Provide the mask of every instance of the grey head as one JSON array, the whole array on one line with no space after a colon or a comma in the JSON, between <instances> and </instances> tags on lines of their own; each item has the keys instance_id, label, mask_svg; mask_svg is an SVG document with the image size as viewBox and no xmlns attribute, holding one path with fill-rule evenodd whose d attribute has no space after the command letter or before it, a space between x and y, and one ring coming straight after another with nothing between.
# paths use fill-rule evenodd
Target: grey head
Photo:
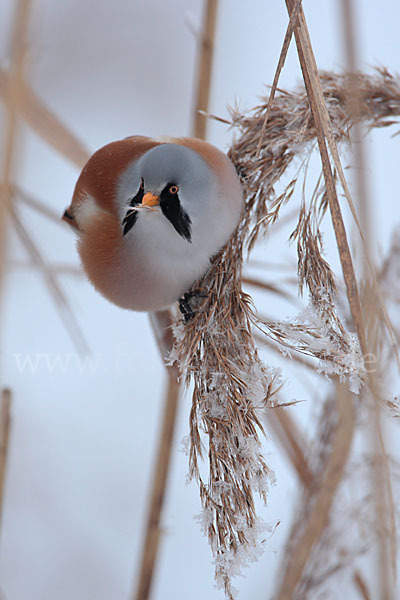
<instances>
[{"instance_id":1,"label":"grey head","mask_svg":"<svg viewBox=\"0 0 400 600\"><path fill-rule=\"evenodd\" d=\"M170 221L177 233L190 242L192 238L192 228L211 207L213 194L215 187L215 178L208 164L193 150L187 147L172 143L165 143L151 149L127 168L120 178L118 196L119 207L124 227L124 235L130 231L136 222L141 205L144 196L149 193L159 198L159 207L164 216Z\"/></svg>"}]
</instances>

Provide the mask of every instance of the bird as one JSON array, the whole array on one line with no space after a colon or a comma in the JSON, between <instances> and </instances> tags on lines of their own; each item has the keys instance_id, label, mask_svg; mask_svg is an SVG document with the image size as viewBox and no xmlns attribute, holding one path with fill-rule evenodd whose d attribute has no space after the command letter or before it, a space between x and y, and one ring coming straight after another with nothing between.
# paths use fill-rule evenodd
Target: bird
<instances>
[{"instance_id":1,"label":"bird","mask_svg":"<svg viewBox=\"0 0 400 600\"><path fill-rule=\"evenodd\" d=\"M158 311L169 307L178 301L183 313L188 291L192 285L208 271L212 259L228 241L238 226L243 210L243 192L235 167L226 154L211 144L196 138L153 138L142 136L132 136L106 144L94 153L84 167L77 180L71 202L62 217L77 233L77 247L83 268L95 289L111 302L122 308L142 312Z\"/></svg>"}]
</instances>

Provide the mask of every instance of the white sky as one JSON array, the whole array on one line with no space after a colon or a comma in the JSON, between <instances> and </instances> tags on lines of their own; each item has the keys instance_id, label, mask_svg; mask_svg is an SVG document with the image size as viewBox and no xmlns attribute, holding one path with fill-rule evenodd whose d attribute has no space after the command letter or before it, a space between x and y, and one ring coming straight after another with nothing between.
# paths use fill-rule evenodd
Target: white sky
<instances>
[{"instance_id":1,"label":"white sky","mask_svg":"<svg viewBox=\"0 0 400 600\"><path fill-rule=\"evenodd\" d=\"M1 343L3 384L11 387L14 395L12 432L2 530L0 584L9 600L129 600L139 558L155 446L162 406L163 368L145 315L125 312L107 303L81 277L66 275L59 278L92 350L97 369L80 372L73 347L39 273L14 266L7 276ZM28 78L35 90L92 151L109 141L133 134L190 134L195 42L190 26L200 27L201 0L148 1L144 2L72 0L65 2L35 0L30 38ZM273 78L288 18L283 2L222 0L220 4L210 112L226 117L226 105L238 101L240 108L252 108ZM221 599L224 594L214 589L210 550L192 516L201 511L196 484L186 486L187 458L179 450L181 440L188 432L189 395L181 403L164 523L164 535L152 600ZM277 475L277 485L271 490L270 505L261 515L269 523L281 522L262 559L235 583L242 599L263 600L269 597L298 490L279 448L270 440L266 445L267 456ZM16 177L22 186L61 214L70 199L78 171L23 126L20 135ZM398 194L398 138L390 139L391 131L378 131L368 139L374 218L379 246L385 251L393 226L400 221ZM381 65L400 73L399 23L400 7L398 0L358 0L361 67ZM340 70L344 62L339 0L303 1L319 68ZM64 226L57 227L21 205L21 217L49 262L78 264L73 236ZM302 372L284 386L287 398L306 399L307 405L293 408L293 415L309 428L316 411L317 384L305 382ZM0 48L2 64L7 65L11 16L16 2L5 0L0 4ZM301 78L295 52L292 46L279 86L293 88ZM294 251L273 241L259 250L258 255L277 262ZM232 136L223 125L212 122L208 140L226 149ZM13 231L10 236L10 258L20 261L28 259ZM271 297L264 308L283 319L290 310ZM36 373L18 371L18 363L28 355L39 362ZM45 361L54 359L71 360L65 372L57 365L51 373ZM327 253L336 261L327 232Z\"/></svg>"}]
</instances>

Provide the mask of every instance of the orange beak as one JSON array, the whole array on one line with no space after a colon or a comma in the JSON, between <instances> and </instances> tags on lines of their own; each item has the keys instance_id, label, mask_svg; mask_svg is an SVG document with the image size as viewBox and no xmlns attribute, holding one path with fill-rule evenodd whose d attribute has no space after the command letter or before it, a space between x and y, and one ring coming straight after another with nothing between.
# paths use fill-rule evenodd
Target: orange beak
<instances>
[{"instance_id":1,"label":"orange beak","mask_svg":"<svg viewBox=\"0 0 400 600\"><path fill-rule=\"evenodd\" d=\"M152 207L157 206L158 206L160 201L158 196L156 196L149 192L147 192L143 197L142 202L142 206Z\"/></svg>"}]
</instances>

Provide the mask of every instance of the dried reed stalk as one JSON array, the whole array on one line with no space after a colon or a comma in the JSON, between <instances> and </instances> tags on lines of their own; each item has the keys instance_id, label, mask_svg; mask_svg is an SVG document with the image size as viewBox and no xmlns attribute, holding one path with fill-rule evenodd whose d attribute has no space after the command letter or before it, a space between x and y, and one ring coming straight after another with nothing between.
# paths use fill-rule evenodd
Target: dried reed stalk
<instances>
[{"instance_id":1,"label":"dried reed stalk","mask_svg":"<svg viewBox=\"0 0 400 600\"><path fill-rule=\"evenodd\" d=\"M82 167L89 157L86 149L78 139L46 105L32 89L26 81L20 80L20 97L18 106L15 106L29 125L52 147L68 160L80 168ZM6 70L0 67L0 95L5 100L11 76Z\"/></svg>"},{"instance_id":2,"label":"dried reed stalk","mask_svg":"<svg viewBox=\"0 0 400 600\"><path fill-rule=\"evenodd\" d=\"M218 5L218 0L206 0L204 6L204 11L203 22L201 31L199 55L199 63L197 71L197 77L195 99L195 106L193 116L193 136L202 139L206 139L207 119L204 113L208 111L211 86L212 67L214 51L215 34L216 28Z\"/></svg>"},{"instance_id":3,"label":"dried reed stalk","mask_svg":"<svg viewBox=\"0 0 400 600\"><path fill-rule=\"evenodd\" d=\"M329 146L337 173L354 220L357 226L364 247L365 257L370 273L373 286L382 311L385 323L393 343L397 361L400 368L400 358L396 344L392 325L388 317L384 303L369 254L368 245L356 211L353 202L341 163L334 134L317 72L317 67L313 53L310 39L303 12L301 10L300 21L301 25L296 33L296 40L305 83L316 123L317 137L320 149L327 192L329 198L331 193L326 178L330 164L327 148ZM354 285L354 271L344 229L339 204L336 197L336 202L330 203L331 215L335 232L351 312L363 355L367 353L364 323L358 289ZM350 73L348 87L353 87L356 78L354 73ZM285 0L289 10L293 10L294 0ZM358 121L349 110L350 117L354 124ZM374 388L373 381L369 380L370 387ZM309 78L311 84L307 83Z\"/></svg>"},{"instance_id":4,"label":"dried reed stalk","mask_svg":"<svg viewBox=\"0 0 400 600\"><path fill-rule=\"evenodd\" d=\"M280 92L273 102L260 106L249 116L232 111L232 124L241 134L229 152L244 185L246 205L242 220L234 237L215 259L208 274L193 287L202 291L205 297L192 321L176 329L177 340L174 355L187 377L195 380L191 424L190 474L198 480L204 511L203 524L215 555L217 582L225 587L228 597L232 596L230 580L243 553L255 544L256 516L250 512L253 500L250 482L256 470L266 476L269 470L257 454L257 417L255 405L260 406L260 398L254 403L254 365L258 371L259 384L268 386L264 401L272 403L275 382L273 373L263 371L253 341L251 328L261 326L240 286L243 250L252 248L259 235L276 222L282 208L293 196L296 178L287 185L283 194L276 196L274 187L296 156L301 156L305 165L316 137L322 150L325 184L319 182L308 207L303 200L297 226L292 237L298 241L300 287L307 286L311 299L312 320L293 323L266 323L267 333L284 346L296 349L316 357L324 370L348 379L354 391L367 381L362 354L367 348L358 289L336 191L336 176L330 164L327 140L348 140L353 121L347 109L348 75L321 74L321 84L315 75L315 62L305 26L304 15L299 12L300 25L296 29L308 93ZM361 87L361 117L369 127L386 126L392 117L400 115L400 82L383 69L374 76L357 74ZM335 279L329 265L324 258L319 226L328 206L331 213L357 337L346 330L337 311ZM297 571L291 575L291 586L296 587L306 563L326 524L339 477L331 487L327 479L321 478L323 484L306 540L307 545L294 560ZM354 419L350 417L351 430L332 429L336 437L333 444L332 464L345 467ZM199 462L202 458L204 437L206 433L209 464L208 483L201 478ZM251 455L243 456L249 432L254 442ZM326 102L327 112L321 109L321 101ZM245 488L248 506L242 501ZM312 534L314 519L319 526ZM260 146L260 132L266 131ZM338 410L342 410L342 402L338 400ZM238 464L245 474L238 474ZM240 528L246 523L246 533Z\"/></svg>"},{"instance_id":5,"label":"dried reed stalk","mask_svg":"<svg viewBox=\"0 0 400 600\"><path fill-rule=\"evenodd\" d=\"M7 239L7 225L8 211L11 201L11 194L10 190L14 164L17 132L17 119L18 109L23 95L22 84L25 69L26 47L26 34L29 21L31 6L30 0L18 0L15 11L11 42L11 70L7 85L4 90L4 99L7 118L6 123L6 132L4 138L4 159L2 169L2 178L0 190L0 297L2 292L5 264L5 258Z\"/></svg>"},{"instance_id":6,"label":"dried reed stalk","mask_svg":"<svg viewBox=\"0 0 400 600\"><path fill-rule=\"evenodd\" d=\"M1 395L0 418L0 526L1 528L2 521L4 498L5 480L8 454L11 420L11 402L12 398L10 389L3 389Z\"/></svg>"},{"instance_id":7,"label":"dried reed stalk","mask_svg":"<svg viewBox=\"0 0 400 600\"><path fill-rule=\"evenodd\" d=\"M325 421L329 431L324 431L324 437L329 440L330 450L320 466L319 472L314 474L314 482L312 487L305 491L306 497L301 504L303 512L297 520L290 536L290 546L285 568L281 577L281 584L276 595L276 600L291 600L302 597L302 592L296 595L304 569L315 545L320 538L328 522L330 511L337 487L341 480L350 450L355 424L355 414L351 395L346 384L338 384L335 402L335 413L332 419Z\"/></svg>"},{"instance_id":8,"label":"dried reed stalk","mask_svg":"<svg viewBox=\"0 0 400 600\"><path fill-rule=\"evenodd\" d=\"M378 536L379 558L379 577L382 598L390 598L392 583L396 581L396 570L397 548L395 514L393 495L391 487L391 476L382 429L382 410L384 403L377 380L383 381L382 364L376 364L378 373L369 373L370 386L373 393L373 404L370 413L371 421L374 425L371 434L371 443L374 454L379 458L371 473L371 485L375 512L381 525ZM356 31L352 0L342 0L342 20L349 78L348 109L354 124L352 149L355 165L355 176L361 227L363 235L362 241L367 250L367 260L373 244L371 218L371 201L368 191L365 150L360 119L360 90L358 86L357 65ZM362 301L366 318L368 349L374 356L379 357L379 343L377 338L379 330L377 322L378 314L376 309L375 288L376 276L369 259L367 263L363 260L364 293ZM377 293L381 296L379 285Z\"/></svg>"},{"instance_id":9,"label":"dried reed stalk","mask_svg":"<svg viewBox=\"0 0 400 600\"><path fill-rule=\"evenodd\" d=\"M12 184L12 164L15 146L15 138L17 117L20 113L42 138L69 160L82 167L89 156L77 139L45 105L25 82L23 72L25 47L23 39L29 16L30 6L29 0L20 0L17 10L12 56L15 56L10 73L0 68L0 92L9 115L6 156L4 165L3 180L0 190L1 197L0 212L0 243L4 246L6 238L5 233L5 212L12 210L11 199L17 195L54 221L55 216L53 211L38 201L33 199ZM47 267L46 263L39 250L14 211L12 211L15 225L19 235L33 262L45 275L46 282L64 323L78 351L86 353L90 350L70 307L67 299L62 291L54 274ZM4 255L4 248L0 248L0 257Z\"/></svg>"},{"instance_id":10,"label":"dried reed stalk","mask_svg":"<svg viewBox=\"0 0 400 600\"><path fill-rule=\"evenodd\" d=\"M285 63L287 54L295 26L297 25L298 17L302 2L302 0L296 0L296 3L291 13L284 39L277 67L275 73L269 97L264 120L260 135L257 150L259 154L265 133L265 129L269 118L273 102L277 88L280 75Z\"/></svg>"},{"instance_id":11,"label":"dried reed stalk","mask_svg":"<svg viewBox=\"0 0 400 600\"><path fill-rule=\"evenodd\" d=\"M11 217L17 233L22 243L35 265L40 269L44 276L49 291L54 299L58 312L78 351L84 354L89 354L90 350L84 335L76 319L67 299L54 274L48 267L46 262L37 246L26 229L14 208L10 208Z\"/></svg>"},{"instance_id":12,"label":"dried reed stalk","mask_svg":"<svg viewBox=\"0 0 400 600\"><path fill-rule=\"evenodd\" d=\"M6 262L8 215L11 204L11 182L13 174L17 141L17 108L21 100L22 94L21 85L25 69L26 49L26 35L29 22L31 6L30 0L19 0L16 6L11 41L11 73L5 92L6 126L6 132L4 138L4 161L2 167L0 186L0 305L2 301ZM11 395L9 390L2 390L2 396L0 432L0 526L1 522L4 495L5 473L7 460L10 422L10 409Z\"/></svg>"},{"instance_id":13,"label":"dried reed stalk","mask_svg":"<svg viewBox=\"0 0 400 600\"><path fill-rule=\"evenodd\" d=\"M146 527L145 538L142 554L140 570L135 595L135 600L145 600L150 597L151 589L159 546L161 529L160 525L161 517L169 471L171 452L176 420L176 416L180 391L180 385L178 381L176 366L167 366L168 381L161 432L159 438L152 484L152 489ZM151 321L163 360L168 354L172 346L172 335L171 330L172 320L169 311L160 311L150 315Z\"/></svg>"},{"instance_id":14,"label":"dried reed stalk","mask_svg":"<svg viewBox=\"0 0 400 600\"><path fill-rule=\"evenodd\" d=\"M18 186L14 185L16 186L12 186L12 193L16 200L32 208L37 212L48 219L53 223L59 226L62 226L65 230L65 223L61 220L58 212L48 206L42 201L27 193Z\"/></svg>"},{"instance_id":15,"label":"dried reed stalk","mask_svg":"<svg viewBox=\"0 0 400 600\"><path fill-rule=\"evenodd\" d=\"M366 584L364 579L359 571L354 572L354 583L360 594L360 597L364 600L372 600Z\"/></svg>"},{"instance_id":16,"label":"dried reed stalk","mask_svg":"<svg viewBox=\"0 0 400 600\"><path fill-rule=\"evenodd\" d=\"M278 406L271 410L265 411L265 417L266 421L272 428L279 442L284 450L298 477L304 487L310 488L314 480L314 476L308 461L307 456L309 453L309 444L306 440L304 434L286 409Z\"/></svg>"},{"instance_id":17,"label":"dried reed stalk","mask_svg":"<svg viewBox=\"0 0 400 600\"><path fill-rule=\"evenodd\" d=\"M301 581L302 575L313 548L320 538L328 522L330 510L337 487L341 479L349 453L354 430L354 417L353 400L347 389L337 385L337 396L336 411L339 418L331 452L322 472L319 493L315 494L310 490L309 505L313 499L315 503L302 525L301 532L297 537L297 542L292 540L292 548L277 596L277 600L291 600ZM365 356L367 350L362 310L352 260L336 191L336 185L330 161L326 140L327 135L331 135L335 148L329 116L325 103L303 11L300 10L295 37L304 80L316 129L316 135L321 156L325 185L325 191L330 210L351 312L359 341L362 354ZM318 237L316 243L312 243L313 238L309 224L305 240L311 247L311 252L318 257L319 251ZM297 5L291 0L285 0L291 17L296 14ZM299 268L307 265L301 263L301 253L299 253ZM307 277L304 269L300 274L303 280ZM321 277L319 272L316 281Z\"/></svg>"},{"instance_id":18,"label":"dried reed stalk","mask_svg":"<svg viewBox=\"0 0 400 600\"><path fill-rule=\"evenodd\" d=\"M71 275L80 278L84 277L84 273L82 269L76 266L68 264L62 263L53 263L46 265L49 272L53 274L55 278L58 275ZM35 263L21 260L12 260L7 263L11 266L9 267L22 270L29 270L31 269L36 270L40 270L39 266Z\"/></svg>"},{"instance_id":19,"label":"dried reed stalk","mask_svg":"<svg viewBox=\"0 0 400 600\"><path fill-rule=\"evenodd\" d=\"M166 486L168 479L171 450L175 427L176 413L179 397L180 385L176 379L168 377L167 392L165 400L164 412L156 457L156 462L145 535L145 543L143 548L137 588L135 594L135 600L147 600L150 596L153 578L160 541L161 528L160 524L162 509L164 505Z\"/></svg>"},{"instance_id":20,"label":"dried reed stalk","mask_svg":"<svg viewBox=\"0 0 400 600\"><path fill-rule=\"evenodd\" d=\"M328 111L324 99L315 59L303 11L301 9L299 15L299 25L295 30L295 37L306 89L315 126L315 130L321 158L327 196L338 249L352 317L359 341L362 354L365 356L367 352L364 323L357 282L355 275L346 232L336 191L336 186L328 152L327 139L331 144L331 150L336 147ZM290 15L295 8L294 0L285 0ZM336 149L338 163L341 163ZM336 169L340 166L336 162Z\"/></svg>"},{"instance_id":21,"label":"dried reed stalk","mask_svg":"<svg viewBox=\"0 0 400 600\"><path fill-rule=\"evenodd\" d=\"M241 134L231 148L230 155L241 176L247 198L247 209L251 214L250 221L252 225L249 235L248 244L251 249L257 238L278 220L282 208L291 200L297 179L292 180L281 195L276 196L274 187L296 157L301 157L302 165L306 163L313 147L316 131L307 96L302 90L295 93L282 92L275 98L265 130L261 151L258 151L259 136L264 124L268 101L258 107L250 115L242 115L236 111L232 111L232 125ZM295 328L292 323L267 322L267 330L274 339L290 347L336 363L342 362L344 371L348 353L355 349L353 338L344 332L343 326L335 308L336 287L333 275L322 254L320 223L328 205L324 187L320 185L309 206L302 205L297 226L291 239L298 239L300 286L306 285L325 325L330 352L321 355L320 344L313 344L310 336L318 332L310 330L304 339L299 341L300 332L306 330L305 323L301 322ZM389 126L400 113L400 81L381 68L372 76L356 73L360 90L360 117L369 128ZM347 110L348 86L348 74L326 73L319 74L336 141L348 141L353 122ZM386 339L388 331L381 328L381 335ZM321 289L324 297L321 303Z\"/></svg>"}]
</instances>

